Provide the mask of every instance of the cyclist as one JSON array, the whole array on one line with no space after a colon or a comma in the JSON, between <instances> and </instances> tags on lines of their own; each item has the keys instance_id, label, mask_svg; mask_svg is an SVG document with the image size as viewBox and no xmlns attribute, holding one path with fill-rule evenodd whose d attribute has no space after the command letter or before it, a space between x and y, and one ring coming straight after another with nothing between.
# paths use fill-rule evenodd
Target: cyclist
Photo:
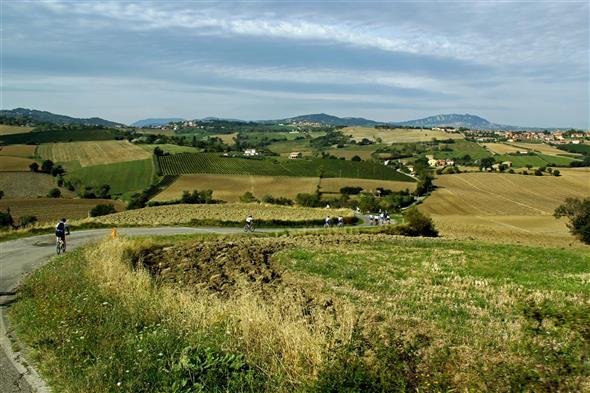
<instances>
[{"instance_id":1,"label":"cyclist","mask_svg":"<svg viewBox=\"0 0 590 393\"><path fill-rule=\"evenodd\" d=\"M337 225L338 227L342 227L344 224L344 220L342 216L340 216L342 215L338 216L338 220Z\"/></svg>"},{"instance_id":2,"label":"cyclist","mask_svg":"<svg viewBox=\"0 0 590 393\"><path fill-rule=\"evenodd\" d=\"M250 230L252 230L253 226L253 219L252 215L250 215L246 218L245 223L246 221L246 228Z\"/></svg>"},{"instance_id":3,"label":"cyclist","mask_svg":"<svg viewBox=\"0 0 590 393\"><path fill-rule=\"evenodd\" d=\"M331 225L331 220L330 216L327 216L325 220L324 228L325 227L330 227Z\"/></svg>"},{"instance_id":4,"label":"cyclist","mask_svg":"<svg viewBox=\"0 0 590 393\"><path fill-rule=\"evenodd\" d=\"M70 234L69 226L66 222L66 218L62 218L55 227L56 243L60 238L63 243L63 250L65 253L66 247L66 241L65 236Z\"/></svg>"}]
</instances>

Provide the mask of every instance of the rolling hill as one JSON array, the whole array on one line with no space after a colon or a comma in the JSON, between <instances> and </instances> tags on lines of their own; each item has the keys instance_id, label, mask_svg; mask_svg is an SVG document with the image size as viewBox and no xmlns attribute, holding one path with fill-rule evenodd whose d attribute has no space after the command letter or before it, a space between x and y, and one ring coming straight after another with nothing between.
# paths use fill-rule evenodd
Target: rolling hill
<instances>
[{"instance_id":1,"label":"rolling hill","mask_svg":"<svg viewBox=\"0 0 590 393\"><path fill-rule=\"evenodd\" d=\"M64 115L56 114L46 111L41 111L32 109L20 108L9 110L0 110L0 116L11 118L22 118L29 119L33 122L38 123L48 123L60 125L72 124L85 125L96 125L108 127L113 127L122 126L122 124L97 117L87 118L76 118Z\"/></svg>"},{"instance_id":2,"label":"rolling hill","mask_svg":"<svg viewBox=\"0 0 590 393\"><path fill-rule=\"evenodd\" d=\"M160 126L173 122L183 121L185 119L181 118L148 118L146 119L138 120L131 124L130 125L134 127L149 127Z\"/></svg>"}]
</instances>

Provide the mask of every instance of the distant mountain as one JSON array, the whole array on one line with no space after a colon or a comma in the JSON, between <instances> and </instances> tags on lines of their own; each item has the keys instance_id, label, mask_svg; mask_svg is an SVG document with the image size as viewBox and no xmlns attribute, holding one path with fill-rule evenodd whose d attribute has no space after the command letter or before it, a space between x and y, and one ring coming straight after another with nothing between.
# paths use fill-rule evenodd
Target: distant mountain
<instances>
[{"instance_id":1,"label":"distant mountain","mask_svg":"<svg viewBox=\"0 0 590 393\"><path fill-rule=\"evenodd\" d=\"M17 108L10 110L0 110L0 116L15 118L25 118L38 123L50 123L60 125L72 124L87 125L98 125L108 127L113 127L122 126L122 124L96 117L88 118L77 118L56 114L49 112L23 108Z\"/></svg>"},{"instance_id":2,"label":"distant mountain","mask_svg":"<svg viewBox=\"0 0 590 393\"><path fill-rule=\"evenodd\" d=\"M375 121L362 118L346 117L342 118L330 115L323 113L318 114L310 114L293 117L285 119L277 120L274 122L285 123L293 123L304 122L319 123L327 125L338 126L372 126L378 124L383 124Z\"/></svg>"},{"instance_id":3,"label":"distant mountain","mask_svg":"<svg viewBox=\"0 0 590 393\"><path fill-rule=\"evenodd\" d=\"M195 119L195 120L200 121L214 122L215 121L234 122L242 123L246 123L247 121L242 120L238 119L230 118L208 117L204 117L206 118L199 119Z\"/></svg>"},{"instance_id":4,"label":"distant mountain","mask_svg":"<svg viewBox=\"0 0 590 393\"><path fill-rule=\"evenodd\" d=\"M441 114L437 115L415 120L400 122L392 122L396 125L418 127L435 127L448 126L457 128L462 127L478 129L493 129L500 128L500 126L478 116L467 114Z\"/></svg>"},{"instance_id":5,"label":"distant mountain","mask_svg":"<svg viewBox=\"0 0 590 393\"><path fill-rule=\"evenodd\" d=\"M180 118L147 118L149 119L145 119L139 120L131 124L131 126L140 128L143 127L155 127L165 125L171 122L185 121L184 120L186 119Z\"/></svg>"}]
</instances>

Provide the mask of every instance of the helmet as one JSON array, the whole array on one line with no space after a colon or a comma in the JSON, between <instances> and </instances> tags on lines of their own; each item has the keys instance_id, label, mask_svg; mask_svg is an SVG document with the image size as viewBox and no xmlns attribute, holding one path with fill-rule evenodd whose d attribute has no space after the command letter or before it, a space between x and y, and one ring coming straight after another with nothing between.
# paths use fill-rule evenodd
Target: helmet
<instances>
[{"instance_id":1,"label":"helmet","mask_svg":"<svg viewBox=\"0 0 590 393\"><path fill-rule=\"evenodd\" d=\"M63 222L66 222L67 221L65 217L61 218L62 223Z\"/></svg>"}]
</instances>

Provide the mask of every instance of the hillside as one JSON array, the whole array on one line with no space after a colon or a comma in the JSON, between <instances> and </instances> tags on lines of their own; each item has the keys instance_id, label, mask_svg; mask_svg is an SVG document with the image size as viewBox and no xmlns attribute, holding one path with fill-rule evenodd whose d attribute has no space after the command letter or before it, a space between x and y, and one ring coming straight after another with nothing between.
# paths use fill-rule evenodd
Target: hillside
<instances>
[{"instance_id":1,"label":"hillside","mask_svg":"<svg viewBox=\"0 0 590 393\"><path fill-rule=\"evenodd\" d=\"M176 122L185 120L182 118L146 118L148 119L144 119L136 121L131 124L131 126L140 128L143 127L149 127L160 126L165 125L171 122Z\"/></svg>"},{"instance_id":2,"label":"hillside","mask_svg":"<svg viewBox=\"0 0 590 393\"><path fill-rule=\"evenodd\" d=\"M20 108L9 110L0 110L0 116L11 118L18 118L29 119L35 123L48 123L60 125L74 124L79 125L98 125L108 127L113 127L122 126L122 124L97 117L87 118L76 118L64 115L56 114L46 111L41 111L32 109Z\"/></svg>"},{"instance_id":3,"label":"hillside","mask_svg":"<svg viewBox=\"0 0 590 393\"><path fill-rule=\"evenodd\" d=\"M418 127L439 127L443 126L472 128L479 129L492 129L497 127L497 125L485 119L478 116L467 114L440 114L438 115L432 116L420 119L401 122L395 122L396 125Z\"/></svg>"},{"instance_id":4,"label":"hillside","mask_svg":"<svg viewBox=\"0 0 590 393\"><path fill-rule=\"evenodd\" d=\"M326 125L339 126L372 126L381 123L363 118L347 117L342 118L330 115L323 113L318 114L310 114L293 117L274 121L280 123L298 123L302 122L319 123Z\"/></svg>"}]
</instances>

